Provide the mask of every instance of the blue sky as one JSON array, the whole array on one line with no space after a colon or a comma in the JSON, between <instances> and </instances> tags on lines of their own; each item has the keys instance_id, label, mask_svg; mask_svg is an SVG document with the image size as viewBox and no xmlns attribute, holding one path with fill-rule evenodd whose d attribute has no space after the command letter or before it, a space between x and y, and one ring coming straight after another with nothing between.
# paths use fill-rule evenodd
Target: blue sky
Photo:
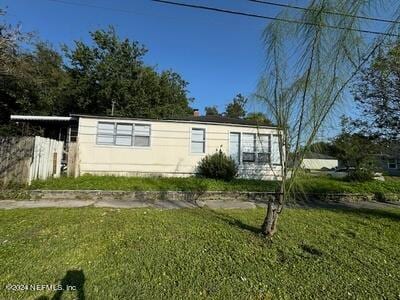
<instances>
[{"instance_id":1,"label":"blue sky","mask_svg":"<svg viewBox=\"0 0 400 300\"><path fill-rule=\"evenodd\" d=\"M34 31L43 39L58 47L61 43L72 44L75 39L89 41L88 31L113 25L121 36L142 42L150 50L145 58L146 62L160 70L169 68L181 74L189 83L190 96L196 99L193 106L202 109L206 106L217 105L220 110L238 93L248 95L253 92L263 67L263 51L260 36L267 22L254 19L182 8L159 4L146 0L125 1L121 0L112 1L102 0L71 0L71 2L82 3L131 11L131 13L51 2L47 0L14 0L0 2L8 7L8 20L13 23L20 22L24 31ZM251 4L245 1L220 0L222 1L195 1L203 4L261 13L275 14L277 10ZM249 109L254 109L251 104Z\"/></svg>"},{"instance_id":2,"label":"blue sky","mask_svg":"<svg viewBox=\"0 0 400 300\"><path fill-rule=\"evenodd\" d=\"M67 0L65 1L112 8L114 10L72 5L46 0L2 0L0 7L8 6L7 20L12 23L21 23L23 31L35 31L41 39L49 42L58 49L61 43L72 45L74 40L89 41L89 31L113 25L121 36L143 43L150 50L144 59L146 63L156 66L158 70L171 69L181 74L189 83L188 90L195 101L192 106L201 110L206 106L217 105L220 111L224 110L225 105L238 93L249 95L254 92L259 77L263 69L264 59L261 35L268 21L250 18L184 8L155 3L148 0ZM238 10L273 16L280 10L276 8L238 0L186 0L187 3L194 3ZM337 115L354 112L351 103L338 111ZM250 112L259 108L256 104L250 104L248 108ZM290 1L300 5L305 5L306 0ZM126 9L129 13L117 11ZM279 3L289 3L283 0Z\"/></svg>"}]
</instances>

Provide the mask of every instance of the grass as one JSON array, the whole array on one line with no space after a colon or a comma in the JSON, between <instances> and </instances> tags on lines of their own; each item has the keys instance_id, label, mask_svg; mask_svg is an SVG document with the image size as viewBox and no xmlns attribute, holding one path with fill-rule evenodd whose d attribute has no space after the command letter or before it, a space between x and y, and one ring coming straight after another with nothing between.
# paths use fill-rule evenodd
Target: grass
<instances>
[{"instance_id":1,"label":"grass","mask_svg":"<svg viewBox=\"0 0 400 300\"><path fill-rule=\"evenodd\" d=\"M137 177L99 176L85 175L77 178L65 177L40 181L34 181L30 188L33 189L67 189L74 190L78 189L107 190L122 190L145 191L164 191L168 190L175 191L261 191L274 191L278 183L274 181L248 180L240 179L236 179L230 182L226 182L221 180L205 179L195 177L181 178L153 177Z\"/></svg>"},{"instance_id":2,"label":"grass","mask_svg":"<svg viewBox=\"0 0 400 300\"><path fill-rule=\"evenodd\" d=\"M65 284L76 285L80 291L79 299L135 299L303 299L311 298L326 299L356 298L361 299L394 299L400 297L399 281L400 277L400 210L351 210L285 209L281 215L278 232L272 243L260 237L257 231L265 213L263 209L248 210L214 211L203 209L181 210L80 208L76 209L27 209L0 211L0 299L50 299L56 293L51 291L7 291L3 288L8 284ZM72 299L78 295L73 292L64 292L62 299Z\"/></svg>"},{"instance_id":3,"label":"grass","mask_svg":"<svg viewBox=\"0 0 400 300\"><path fill-rule=\"evenodd\" d=\"M365 182L348 182L344 180L331 178L324 176L316 177L310 177L299 178L299 183L303 190L308 193L355 193L364 194L387 193L400 193L400 180L395 177L386 177L384 182L376 180L369 181Z\"/></svg>"},{"instance_id":4,"label":"grass","mask_svg":"<svg viewBox=\"0 0 400 300\"><path fill-rule=\"evenodd\" d=\"M186 178L170 178L132 177L98 176L85 175L77 178L65 177L43 181L34 181L30 188L33 189L67 189L74 190L78 189L109 190L129 190L140 191L144 190L153 191L177 190L182 191L246 191L269 192L275 191L278 182L271 181L253 180L237 179L230 182L192 177ZM376 180L362 183L354 182L347 182L340 179L335 179L327 177L308 177L304 176L298 180L302 190L308 193L372 193L400 193L400 180L393 177L387 177L385 182L376 181Z\"/></svg>"}]
</instances>

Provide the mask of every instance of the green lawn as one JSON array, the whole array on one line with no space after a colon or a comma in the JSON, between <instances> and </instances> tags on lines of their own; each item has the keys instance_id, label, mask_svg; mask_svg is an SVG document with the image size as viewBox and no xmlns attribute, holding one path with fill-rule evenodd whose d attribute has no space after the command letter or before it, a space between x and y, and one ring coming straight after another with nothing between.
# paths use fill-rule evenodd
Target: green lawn
<instances>
[{"instance_id":1,"label":"green lawn","mask_svg":"<svg viewBox=\"0 0 400 300\"><path fill-rule=\"evenodd\" d=\"M182 178L152 177L94 176L89 175L85 175L77 178L65 177L55 179L51 179L44 181L34 181L30 187L32 189L69 189L73 190L80 189L105 190L122 190L145 191L164 191L168 190L193 191L274 191L278 183L275 181L250 180L236 179L230 182L226 182L221 180L206 179L194 177Z\"/></svg>"},{"instance_id":2,"label":"green lawn","mask_svg":"<svg viewBox=\"0 0 400 300\"><path fill-rule=\"evenodd\" d=\"M279 183L275 181L249 180L237 179L230 182L208 179L203 179L194 177L184 178L119 177L113 176L94 176L87 175L76 178L65 177L43 181L34 181L30 188L33 189L73 189L114 190L147 190L151 191L155 190L208 191L261 191L273 192ZM373 181L362 183L347 182L343 180L326 177L310 177L299 178L300 188L309 193L400 193L400 180L392 177L386 177L386 182Z\"/></svg>"},{"instance_id":3,"label":"green lawn","mask_svg":"<svg viewBox=\"0 0 400 300\"><path fill-rule=\"evenodd\" d=\"M385 177L385 181L383 182L376 180L365 182L348 182L344 180L340 179L335 179L327 177L322 176L320 177L306 177L299 179L299 183L301 187L305 192L312 193L358 193L363 194L386 193L400 193L400 182L399 178L393 177Z\"/></svg>"},{"instance_id":4,"label":"green lawn","mask_svg":"<svg viewBox=\"0 0 400 300\"><path fill-rule=\"evenodd\" d=\"M247 210L213 211L202 209L163 210L149 209L114 209L83 208L79 209L25 209L0 211L0 299L45 299L53 297L54 292L44 291L7 291L3 288L8 284L55 284L64 283L77 286L86 299L274 299L278 298L297 299L313 298L322 299L376 299L380 298L393 299L400 297L400 209L384 210L352 210L288 209L283 211L280 221L280 230L272 243L265 241L257 232L264 215L264 209ZM62 299L72 299L76 294L67 291Z\"/></svg>"}]
</instances>

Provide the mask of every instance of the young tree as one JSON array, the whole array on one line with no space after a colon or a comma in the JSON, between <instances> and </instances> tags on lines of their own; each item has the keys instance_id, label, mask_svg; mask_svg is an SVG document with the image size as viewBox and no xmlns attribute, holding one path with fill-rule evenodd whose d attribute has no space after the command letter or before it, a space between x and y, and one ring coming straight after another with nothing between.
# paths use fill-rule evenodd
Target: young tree
<instances>
[{"instance_id":1,"label":"young tree","mask_svg":"<svg viewBox=\"0 0 400 300\"><path fill-rule=\"evenodd\" d=\"M400 80L400 44L398 41L386 50L380 51L376 54L368 67L363 70L359 82L356 83L354 92L355 100L359 103L363 117L355 123L367 133L373 135L395 140L400 138L400 88L399 84Z\"/></svg>"},{"instance_id":2,"label":"young tree","mask_svg":"<svg viewBox=\"0 0 400 300\"><path fill-rule=\"evenodd\" d=\"M205 112L206 116L218 116L219 114L217 107L218 106L212 106L208 107L205 107Z\"/></svg>"},{"instance_id":3,"label":"young tree","mask_svg":"<svg viewBox=\"0 0 400 300\"><path fill-rule=\"evenodd\" d=\"M246 110L245 106L247 102L247 98L246 98L242 95L239 92L234 98L231 103L229 103L226 107L225 114L223 114L227 117L239 119L237 118L244 118L246 114Z\"/></svg>"},{"instance_id":4,"label":"young tree","mask_svg":"<svg viewBox=\"0 0 400 300\"><path fill-rule=\"evenodd\" d=\"M282 158L282 180L276 199L268 203L267 213L262 226L262 233L271 238L277 230L278 217L288 196L294 191L301 163L305 153L314 141L317 134L335 107L340 104L345 90L383 42L387 35L379 35L376 39L366 38L359 29L364 19L350 16L364 14L371 9L377 8L383 9L382 3L371 0L360 1L330 0L310 1L309 10L284 10L279 16L285 19L299 20L298 23L290 24L278 21L274 21L268 25L264 33L264 42L266 46L266 65L265 72L260 81L256 97L266 105L266 111L270 112L272 121L278 126L279 134L279 147ZM289 150L293 159L289 180L288 171ZM386 4L400 6L397 2L387 0ZM386 32L393 32L395 23ZM400 19L397 14L395 20Z\"/></svg>"}]
</instances>

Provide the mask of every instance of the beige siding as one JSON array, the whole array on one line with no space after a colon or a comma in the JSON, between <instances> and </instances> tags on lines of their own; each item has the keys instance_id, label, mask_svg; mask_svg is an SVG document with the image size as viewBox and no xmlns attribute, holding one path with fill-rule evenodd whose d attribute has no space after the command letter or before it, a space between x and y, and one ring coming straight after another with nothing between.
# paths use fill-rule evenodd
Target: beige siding
<instances>
[{"instance_id":1,"label":"beige siding","mask_svg":"<svg viewBox=\"0 0 400 300\"><path fill-rule=\"evenodd\" d=\"M127 176L142 175L185 176L189 176L194 174L197 163L207 154L212 154L220 148L229 155L229 132L258 133L255 127L202 124L198 124L191 122L147 121L85 118L81 117L79 121L79 133L78 137L79 149L79 166L80 174L90 173L103 175L108 174ZM137 124L149 124L151 128L151 147L118 146L110 145L96 145L97 125L99 121L104 122L119 122ZM251 163L247 163L240 166L240 177L275 179L280 176L280 166L259 165ZM206 153L202 154L191 153L191 128L204 128L206 132ZM277 134L275 129L264 128L259 130L259 134Z\"/></svg>"}]
</instances>

